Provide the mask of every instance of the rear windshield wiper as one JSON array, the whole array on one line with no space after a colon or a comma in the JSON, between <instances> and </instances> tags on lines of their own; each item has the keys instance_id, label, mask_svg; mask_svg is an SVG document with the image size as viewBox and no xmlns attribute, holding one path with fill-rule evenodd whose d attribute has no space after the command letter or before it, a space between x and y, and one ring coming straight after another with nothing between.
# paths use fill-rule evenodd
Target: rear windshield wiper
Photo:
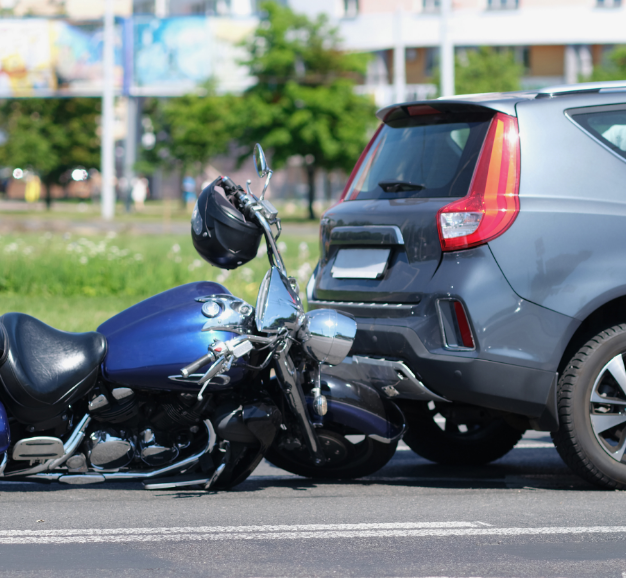
<instances>
[{"instance_id":1,"label":"rear windshield wiper","mask_svg":"<svg viewBox=\"0 0 626 578\"><path fill-rule=\"evenodd\" d=\"M417 184L406 181L398 180L385 180L378 183L378 185L382 188L384 192L391 193L397 193L409 191L417 191L425 189L427 187L423 184Z\"/></svg>"}]
</instances>

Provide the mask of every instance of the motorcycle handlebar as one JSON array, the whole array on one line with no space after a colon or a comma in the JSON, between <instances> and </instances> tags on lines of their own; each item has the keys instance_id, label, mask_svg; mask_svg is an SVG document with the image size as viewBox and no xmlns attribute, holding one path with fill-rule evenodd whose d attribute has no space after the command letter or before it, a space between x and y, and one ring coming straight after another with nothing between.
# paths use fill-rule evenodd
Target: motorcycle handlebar
<instances>
[{"instance_id":1,"label":"motorcycle handlebar","mask_svg":"<svg viewBox=\"0 0 626 578\"><path fill-rule=\"evenodd\" d=\"M209 351L208 353L190 364L181 369L181 374L184 378L188 378L194 371L205 365L214 361L216 357L213 352Z\"/></svg>"}]
</instances>

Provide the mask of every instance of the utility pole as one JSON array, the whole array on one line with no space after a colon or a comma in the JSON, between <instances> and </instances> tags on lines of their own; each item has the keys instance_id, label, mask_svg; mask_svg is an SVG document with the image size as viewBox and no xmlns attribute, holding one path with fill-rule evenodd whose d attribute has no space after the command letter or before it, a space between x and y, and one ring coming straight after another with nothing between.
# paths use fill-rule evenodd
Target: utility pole
<instances>
[{"instance_id":1,"label":"utility pole","mask_svg":"<svg viewBox=\"0 0 626 578\"><path fill-rule=\"evenodd\" d=\"M113 0L105 0L104 29L103 60L102 122L101 153L102 198L101 203L101 212L103 219L109 220L113 219L115 210L115 196L114 179L115 175L114 154L115 145L113 132L114 116L114 33Z\"/></svg>"},{"instance_id":2,"label":"utility pole","mask_svg":"<svg viewBox=\"0 0 626 578\"><path fill-rule=\"evenodd\" d=\"M396 103L406 102L406 73L405 50L405 45L403 37L403 12L399 8L394 15L394 56L393 60L394 68L394 97Z\"/></svg>"},{"instance_id":3,"label":"utility pole","mask_svg":"<svg viewBox=\"0 0 626 578\"><path fill-rule=\"evenodd\" d=\"M454 47L450 33L449 26L449 22L452 0L441 0L440 54L440 59L441 81L440 88L441 96L453 96L455 92L454 67Z\"/></svg>"}]
</instances>

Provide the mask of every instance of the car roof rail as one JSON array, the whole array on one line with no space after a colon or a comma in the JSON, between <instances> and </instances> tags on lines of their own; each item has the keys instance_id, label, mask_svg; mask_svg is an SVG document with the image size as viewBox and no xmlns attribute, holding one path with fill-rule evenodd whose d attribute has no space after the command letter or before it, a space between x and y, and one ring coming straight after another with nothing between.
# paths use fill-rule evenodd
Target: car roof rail
<instances>
[{"instance_id":1,"label":"car roof rail","mask_svg":"<svg viewBox=\"0 0 626 578\"><path fill-rule=\"evenodd\" d=\"M548 98L573 94L587 93L614 92L626 91L626 80L596 82L592 82L557 86L542 88L537 94L535 98Z\"/></svg>"}]
</instances>

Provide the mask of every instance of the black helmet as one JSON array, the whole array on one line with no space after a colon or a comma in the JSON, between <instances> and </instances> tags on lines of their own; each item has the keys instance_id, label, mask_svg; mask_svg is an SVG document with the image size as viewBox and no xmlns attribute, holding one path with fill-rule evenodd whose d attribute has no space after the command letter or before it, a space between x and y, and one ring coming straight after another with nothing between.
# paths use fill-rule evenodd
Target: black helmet
<instances>
[{"instance_id":1,"label":"black helmet","mask_svg":"<svg viewBox=\"0 0 626 578\"><path fill-rule=\"evenodd\" d=\"M223 187L221 176L202 191L194 209L191 221L191 233L194 246L200 256L214 266L225 269L234 269L250 261L256 256L262 235L262 229L255 223L247 220L232 201L234 190L230 187ZM226 182L233 182L225 178Z\"/></svg>"}]
</instances>

